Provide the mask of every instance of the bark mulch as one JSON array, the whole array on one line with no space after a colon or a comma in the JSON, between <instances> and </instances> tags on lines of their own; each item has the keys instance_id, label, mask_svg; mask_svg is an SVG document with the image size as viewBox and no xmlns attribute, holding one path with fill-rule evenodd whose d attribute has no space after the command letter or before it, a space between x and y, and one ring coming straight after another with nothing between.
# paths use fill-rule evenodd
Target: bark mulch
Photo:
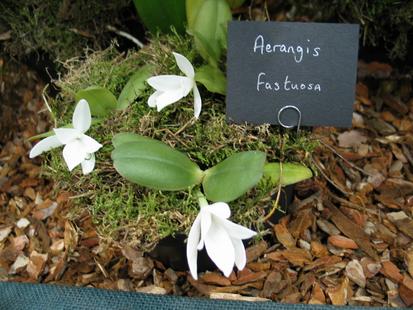
<instances>
[{"instance_id":1,"label":"bark mulch","mask_svg":"<svg viewBox=\"0 0 413 310\"><path fill-rule=\"evenodd\" d=\"M389 65L376 63L361 63L358 82L352 129L316 128L313 133L320 142L320 146L315 153L308 155L320 174L312 180L297 185L295 199L288 213L276 224L272 226L273 238L256 244L247 249L248 264L244 270L233 272L227 279L217 271L205 272L197 282L186 272L176 271L120 242L106 240L98 235L87 210L75 220L70 217L72 194L59 191L59 184L41 176L41 159L28 160L28 150L32 147L27 138L50 127L41 94L44 85L27 69L14 67L1 61L1 67L9 66L0 77L0 90L3 102L11 103L2 107L0 138L0 280L8 281L52 283L164 294L259 301L268 299L288 303L382 306L413 306L413 94L409 78L398 77Z\"/></svg>"}]
</instances>

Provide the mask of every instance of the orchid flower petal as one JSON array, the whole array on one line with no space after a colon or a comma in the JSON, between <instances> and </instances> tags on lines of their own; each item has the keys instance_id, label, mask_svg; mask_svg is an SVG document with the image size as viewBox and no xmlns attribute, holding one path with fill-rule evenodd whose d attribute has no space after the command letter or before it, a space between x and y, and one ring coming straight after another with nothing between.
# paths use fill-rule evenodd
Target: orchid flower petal
<instances>
[{"instance_id":1,"label":"orchid flower petal","mask_svg":"<svg viewBox=\"0 0 413 310\"><path fill-rule=\"evenodd\" d=\"M176 62L180 70L188 77L192 79L194 78L195 74L194 69L192 65L188 59L184 56L178 53L173 52Z\"/></svg>"},{"instance_id":2,"label":"orchid flower petal","mask_svg":"<svg viewBox=\"0 0 413 310\"><path fill-rule=\"evenodd\" d=\"M88 102L84 99L81 99L76 106L76 107L73 114L72 121L73 127L83 133L84 133L90 128L91 124L91 114Z\"/></svg>"},{"instance_id":3,"label":"orchid flower petal","mask_svg":"<svg viewBox=\"0 0 413 310\"><path fill-rule=\"evenodd\" d=\"M198 89L195 83L193 87L194 99L194 117L198 119L201 112L202 106L202 101L199 90Z\"/></svg>"},{"instance_id":4,"label":"orchid flower petal","mask_svg":"<svg viewBox=\"0 0 413 310\"><path fill-rule=\"evenodd\" d=\"M222 218L222 219L226 219L230 217L231 213L230 209L228 204L223 202L218 202L207 206L207 210L216 216Z\"/></svg>"},{"instance_id":5,"label":"orchid flower petal","mask_svg":"<svg viewBox=\"0 0 413 310\"><path fill-rule=\"evenodd\" d=\"M149 107L155 108L156 106L157 100L160 95L164 93L161 91L156 91L148 98L148 102L147 102Z\"/></svg>"},{"instance_id":6,"label":"orchid flower petal","mask_svg":"<svg viewBox=\"0 0 413 310\"><path fill-rule=\"evenodd\" d=\"M78 165L84 161L87 157L87 152L84 150L82 142L79 140L73 140L73 141L67 144L66 145L63 150L63 157L68 167L69 171L71 171Z\"/></svg>"},{"instance_id":7,"label":"orchid flower petal","mask_svg":"<svg viewBox=\"0 0 413 310\"><path fill-rule=\"evenodd\" d=\"M200 250L204 247L204 243L206 235L208 232L211 226L212 221L210 212L204 209L201 209L200 215L201 221L201 238L197 248Z\"/></svg>"},{"instance_id":8,"label":"orchid flower petal","mask_svg":"<svg viewBox=\"0 0 413 310\"><path fill-rule=\"evenodd\" d=\"M201 229L201 220L200 215L198 215L193 223L188 236L187 243L186 252L189 269L192 276L196 281L198 277L197 272L197 259L198 255L197 246L199 242Z\"/></svg>"},{"instance_id":9,"label":"orchid flower petal","mask_svg":"<svg viewBox=\"0 0 413 310\"><path fill-rule=\"evenodd\" d=\"M229 276L233 269L235 258L234 250L232 242L225 230L221 225L214 223L214 219L208 233L205 238L205 245L208 255L215 264L224 274L227 278Z\"/></svg>"},{"instance_id":10,"label":"orchid flower petal","mask_svg":"<svg viewBox=\"0 0 413 310\"><path fill-rule=\"evenodd\" d=\"M75 139L80 137L82 133L78 130L73 128L56 128L54 129L53 129L58 139L62 144L66 144L74 140Z\"/></svg>"},{"instance_id":11,"label":"orchid flower petal","mask_svg":"<svg viewBox=\"0 0 413 310\"><path fill-rule=\"evenodd\" d=\"M84 149L86 153L94 153L98 151L98 150L103 146L94 139L88 136L83 134L80 139L82 143Z\"/></svg>"},{"instance_id":12,"label":"orchid flower petal","mask_svg":"<svg viewBox=\"0 0 413 310\"><path fill-rule=\"evenodd\" d=\"M220 221L229 235L233 238L240 239L247 239L251 238L256 235L256 232L249 229L240 225L234 223L228 220L220 219L219 217L218 221Z\"/></svg>"},{"instance_id":13,"label":"orchid flower petal","mask_svg":"<svg viewBox=\"0 0 413 310\"><path fill-rule=\"evenodd\" d=\"M182 84L188 83L189 80L191 85L190 87L191 89L193 84L193 80L189 78L184 76L172 75L160 75L158 76L154 76L147 79L147 83L156 90L164 92L173 91L182 87ZM189 92L191 90L188 90L188 94Z\"/></svg>"},{"instance_id":14,"label":"orchid flower petal","mask_svg":"<svg viewBox=\"0 0 413 310\"><path fill-rule=\"evenodd\" d=\"M166 107L174 103L184 97L184 96L181 89L177 89L179 90L173 91L165 92L158 96L156 100L156 105L158 113L160 111Z\"/></svg>"},{"instance_id":15,"label":"orchid flower petal","mask_svg":"<svg viewBox=\"0 0 413 310\"><path fill-rule=\"evenodd\" d=\"M43 139L36 144L31 150L29 156L31 158L33 158L39 155L44 152L48 151L52 149L63 145L59 140L56 135L54 135Z\"/></svg>"},{"instance_id":16,"label":"orchid flower petal","mask_svg":"<svg viewBox=\"0 0 413 310\"><path fill-rule=\"evenodd\" d=\"M232 243L234 248L235 258L235 265L237 266L238 270L242 270L245 267L246 263L246 254L244 245L241 239L235 238L231 238Z\"/></svg>"},{"instance_id":17,"label":"orchid flower petal","mask_svg":"<svg viewBox=\"0 0 413 310\"><path fill-rule=\"evenodd\" d=\"M87 154L88 157L83 161L81 162L82 172L85 176L86 175L93 171L95 164L95 156L92 152L91 154Z\"/></svg>"}]
</instances>

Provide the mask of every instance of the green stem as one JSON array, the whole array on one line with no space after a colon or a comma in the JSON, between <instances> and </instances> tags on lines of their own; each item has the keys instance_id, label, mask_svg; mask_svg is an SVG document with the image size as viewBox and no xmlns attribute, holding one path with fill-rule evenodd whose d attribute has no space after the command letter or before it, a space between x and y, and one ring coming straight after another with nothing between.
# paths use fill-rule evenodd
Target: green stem
<instances>
[{"instance_id":1,"label":"green stem","mask_svg":"<svg viewBox=\"0 0 413 310\"><path fill-rule=\"evenodd\" d=\"M207 206L208 204L208 203L204 195L199 191L198 192L197 190L196 195L198 199L199 205L201 208Z\"/></svg>"}]
</instances>

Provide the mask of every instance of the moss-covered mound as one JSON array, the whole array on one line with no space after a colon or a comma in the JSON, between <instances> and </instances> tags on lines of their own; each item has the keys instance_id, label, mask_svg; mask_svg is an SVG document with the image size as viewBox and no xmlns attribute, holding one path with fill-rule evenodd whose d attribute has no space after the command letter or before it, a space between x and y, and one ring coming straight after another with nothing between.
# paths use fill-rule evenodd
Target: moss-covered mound
<instances>
[{"instance_id":1,"label":"moss-covered mound","mask_svg":"<svg viewBox=\"0 0 413 310\"><path fill-rule=\"evenodd\" d=\"M286 160L304 161L307 153L314 148L315 142L310 140L306 132L296 135L280 134L277 128L266 125L254 126L227 124L225 117L225 97L212 94L200 87L203 105L199 121L193 118L193 98L189 96L159 112L147 106L147 98L153 91L148 87L144 94L125 110L114 113L108 118L92 127L87 133L105 146L97 154L96 168L90 175L82 176L80 169L69 173L61 155L61 150L54 150L45 166L45 172L60 183L60 188L66 188L78 196L77 205L81 208L89 208L102 233L107 237L128 239L146 251L161 238L176 232L187 232L199 210L194 191L178 192L163 192L147 189L127 181L118 174L113 167L110 155L113 148L111 139L118 132L132 132L158 139L179 150L184 152L203 169L210 167L220 162L235 152L247 150L259 150L267 152L267 161ZM154 74L180 74L171 51L176 51L186 56L196 66L201 63L201 59L195 57L192 41L187 38L171 35L167 37L154 38L151 44L137 52L131 52L126 55L120 54L113 48L90 54L84 61L72 60L66 63L68 73L57 83L61 90L60 96L51 103L58 126L70 123L75 103L74 97L78 90L91 86L105 87L118 95L132 74L144 64L152 64L156 69ZM262 216L274 190L265 181L231 204L233 220L243 225L263 230Z\"/></svg>"}]
</instances>

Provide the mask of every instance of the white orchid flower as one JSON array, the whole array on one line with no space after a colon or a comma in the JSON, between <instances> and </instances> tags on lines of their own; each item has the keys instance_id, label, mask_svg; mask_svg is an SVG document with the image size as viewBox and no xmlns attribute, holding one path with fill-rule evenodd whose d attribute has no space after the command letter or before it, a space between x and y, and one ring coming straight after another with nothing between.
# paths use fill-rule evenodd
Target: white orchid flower
<instances>
[{"instance_id":1,"label":"white orchid flower","mask_svg":"<svg viewBox=\"0 0 413 310\"><path fill-rule=\"evenodd\" d=\"M193 278L197 280L197 262L198 250L200 250L205 246L208 255L218 268L228 277L231 273L235 264L240 271L246 266L246 254L242 239L248 239L256 235L256 232L234 223L228 220L231 214L228 204L223 202L219 202L209 205L203 196L199 201L201 209L190 230L187 242L187 258L190 271Z\"/></svg>"},{"instance_id":2,"label":"white orchid flower","mask_svg":"<svg viewBox=\"0 0 413 310\"><path fill-rule=\"evenodd\" d=\"M202 102L200 94L195 81L195 72L193 67L187 58L180 54L174 52L173 54L179 68L186 76L170 75L162 75L151 77L147 80L148 84L156 90L148 99L148 105L151 107L156 107L158 111L188 95L192 89L194 96L194 114L195 118L198 118L200 114L202 106Z\"/></svg>"},{"instance_id":3,"label":"white orchid flower","mask_svg":"<svg viewBox=\"0 0 413 310\"><path fill-rule=\"evenodd\" d=\"M55 134L40 141L30 150L30 158L33 158L45 152L57 147L64 145L63 153L63 157L68 167L69 171L71 171L81 163L83 174L87 174L94 170L95 162L95 157L94 153L100 149L102 145L92 138L84 134L90 127L91 123L91 114L88 102L83 99L77 103L72 119L73 128L57 128L53 129Z\"/></svg>"}]
</instances>

